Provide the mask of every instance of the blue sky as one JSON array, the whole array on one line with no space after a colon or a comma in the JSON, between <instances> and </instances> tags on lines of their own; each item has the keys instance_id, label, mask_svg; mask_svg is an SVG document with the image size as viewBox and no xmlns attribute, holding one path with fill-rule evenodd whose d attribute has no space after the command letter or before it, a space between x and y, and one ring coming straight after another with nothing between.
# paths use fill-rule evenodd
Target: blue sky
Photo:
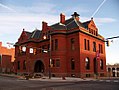
<instances>
[{"instance_id":1,"label":"blue sky","mask_svg":"<svg viewBox=\"0 0 119 90\"><path fill-rule=\"evenodd\" d=\"M70 18L70 16L73 12L77 11L80 15L80 19L82 22L88 20L90 20L91 17L98 7L104 0L0 0L0 41L2 41L4 46L7 46L6 43L9 42L15 43L18 39L21 33L23 28L25 28L25 30L33 32L32 31L37 28L40 29L41 29L42 21L46 21L49 25L56 23L54 22L59 22L59 15L60 13L64 13L66 16L66 18ZM119 36L119 0L105 0L104 4L102 6L99 10L94 16L94 20L99 30L99 33L105 37L106 38L115 36ZM108 63L112 64L115 63L119 63L119 53L118 55L119 49L119 39L114 39L110 46L111 47L106 47L107 64Z\"/></svg>"}]
</instances>

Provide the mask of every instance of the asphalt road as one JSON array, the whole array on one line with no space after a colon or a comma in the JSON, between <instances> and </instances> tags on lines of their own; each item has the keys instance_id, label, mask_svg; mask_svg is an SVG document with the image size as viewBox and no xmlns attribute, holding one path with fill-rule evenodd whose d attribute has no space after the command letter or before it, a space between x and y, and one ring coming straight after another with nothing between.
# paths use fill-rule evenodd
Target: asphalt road
<instances>
[{"instance_id":1,"label":"asphalt road","mask_svg":"<svg viewBox=\"0 0 119 90\"><path fill-rule=\"evenodd\" d=\"M3 77L0 76L0 90L119 90L119 79L103 80L99 80L85 81L81 81L71 82L73 81L65 82L60 82L62 81L57 82L53 81L54 82L47 81L31 80L19 80L15 78Z\"/></svg>"}]
</instances>

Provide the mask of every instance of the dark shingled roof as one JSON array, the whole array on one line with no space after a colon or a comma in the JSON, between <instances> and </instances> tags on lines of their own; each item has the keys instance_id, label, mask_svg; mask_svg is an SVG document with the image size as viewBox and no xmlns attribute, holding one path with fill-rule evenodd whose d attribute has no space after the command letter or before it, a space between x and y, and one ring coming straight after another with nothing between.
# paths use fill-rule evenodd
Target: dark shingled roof
<instances>
[{"instance_id":1,"label":"dark shingled roof","mask_svg":"<svg viewBox=\"0 0 119 90\"><path fill-rule=\"evenodd\" d=\"M41 34L41 31L36 29L36 30L33 31L30 37L31 38L35 38L36 39L40 38Z\"/></svg>"},{"instance_id":2,"label":"dark shingled roof","mask_svg":"<svg viewBox=\"0 0 119 90\"><path fill-rule=\"evenodd\" d=\"M90 20L88 21L87 21L81 24L83 24L85 26L83 27L87 29L88 28L88 24L92 21Z\"/></svg>"},{"instance_id":3,"label":"dark shingled roof","mask_svg":"<svg viewBox=\"0 0 119 90\"><path fill-rule=\"evenodd\" d=\"M25 31L29 39L31 38L35 38L36 39L40 38L41 34L41 31L36 29L37 30L35 30L32 32Z\"/></svg>"},{"instance_id":4,"label":"dark shingled roof","mask_svg":"<svg viewBox=\"0 0 119 90\"><path fill-rule=\"evenodd\" d=\"M64 24L58 23L57 23L53 25L51 25L51 28L55 30L69 30L73 28L80 27L84 27L84 28L86 27L82 24L84 23L82 23L79 21L78 21L73 17L71 18L67 20L66 20Z\"/></svg>"},{"instance_id":5,"label":"dark shingled roof","mask_svg":"<svg viewBox=\"0 0 119 90\"><path fill-rule=\"evenodd\" d=\"M67 29L70 30L70 29L78 27L78 23L74 20L73 20L67 24L66 25Z\"/></svg>"},{"instance_id":6,"label":"dark shingled roof","mask_svg":"<svg viewBox=\"0 0 119 90\"><path fill-rule=\"evenodd\" d=\"M66 26L60 23L57 23L51 26L51 28L55 30L65 30L66 28Z\"/></svg>"}]
</instances>

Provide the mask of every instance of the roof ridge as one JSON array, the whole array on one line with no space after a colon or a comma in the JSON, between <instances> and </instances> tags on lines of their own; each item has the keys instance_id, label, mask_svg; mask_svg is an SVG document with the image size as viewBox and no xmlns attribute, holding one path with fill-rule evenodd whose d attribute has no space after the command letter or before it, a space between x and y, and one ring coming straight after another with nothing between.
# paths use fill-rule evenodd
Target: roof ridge
<instances>
[{"instance_id":1,"label":"roof ridge","mask_svg":"<svg viewBox=\"0 0 119 90\"><path fill-rule=\"evenodd\" d=\"M74 21L76 21L74 19L65 26L67 26L73 22Z\"/></svg>"},{"instance_id":2,"label":"roof ridge","mask_svg":"<svg viewBox=\"0 0 119 90\"><path fill-rule=\"evenodd\" d=\"M83 22L83 24L86 23L91 22L91 20L90 20Z\"/></svg>"},{"instance_id":3,"label":"roof ridge","mask_svg":"<svg viewBox=\"0 0 119 90\"><path fill-rule=\"evenodd\" d=\"M37 30L34 30L32 35L31 38L33 38Z\"/></svg>"},{"instance_id":4,"label":"roof ridge","mask_svg":"<svg viewBox=\"0 0 119 90\"><path fill-rule=\"evenodd\" d=\"M78 26L79 26L79 25L76 19L74 17L74 20Z\"/></svg>"}]
</instances>

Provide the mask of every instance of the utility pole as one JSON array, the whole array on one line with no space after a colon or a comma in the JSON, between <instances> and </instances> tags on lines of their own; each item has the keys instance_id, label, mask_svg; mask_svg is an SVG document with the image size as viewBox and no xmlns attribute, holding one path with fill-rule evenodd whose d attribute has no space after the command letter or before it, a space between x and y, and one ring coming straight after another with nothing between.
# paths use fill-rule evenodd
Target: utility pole
<instances>
[{"instance_id":1,"label":"utility pole","mask_svg":"<svg viewBox=\"0 0 119 90\"><path fill-rule=\"evenodd\" d=\"M115 36L115 37L106 38L105 43L106 41L106 44L109 48L110 45L110 41L108 40L112 39L119 38L119 36Z\"/></svg>"}]
</instances>

